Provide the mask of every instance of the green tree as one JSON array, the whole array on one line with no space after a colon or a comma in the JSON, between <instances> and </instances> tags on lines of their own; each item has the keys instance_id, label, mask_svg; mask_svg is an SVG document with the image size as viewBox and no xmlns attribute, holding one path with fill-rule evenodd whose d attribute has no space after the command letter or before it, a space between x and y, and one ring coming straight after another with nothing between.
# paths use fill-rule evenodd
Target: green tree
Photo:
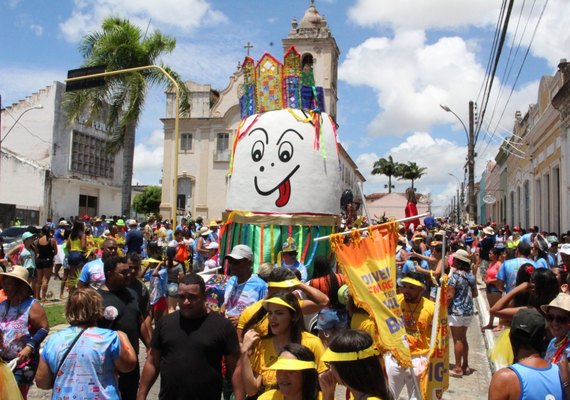
<instances>
[{"instance_id":1,"label":"green tree","mask_svg":"<svg viewBox=\"0 0 570 400\"><path fill-rule=\"evenodd\" d=\"M414 184L415 180L419 179L426 174L427 168L418 166L415 162L409 162L406 164L399 164L398 176L398 180L411 180L411 187L414 188Z\"/></svg>"},{"instance_id":2,"label":"green tree","mask_svg":"<svg viewBox=\"0 0 570 400\"><path fill-rule=\"evenodd\" d=\"M91 124L94 119L105 116L108 138L108 151L115 153L123 148L123 174L121 210L124 215L130 214L132 176L135 142L135 133L149 87L157 86L171 89L171 81L156 68L107 77L105 86L97 88L67 93L63 103L67 114L68 122L72 123L80 119L87 119L87 124ZM170 36L162 35L158 29L147 36L141 29L125 19L111 17L103 20L101 31L88 34L83 37L79 49L84 59L84 66L106 65L107 72L150 65L160 65L179 83L181 93L180 112L189 111L189 91L178 75L167 66L160 64L160 57L173 51L177 41Z\"/></svg>"},{"instance_id":3,"label":"green tree","mask_svg":"<svg viewBox=\"0 0 570 400\"><path fill-rule=\"evenodd\" d=\"M158 214L160 210L161 196L162 191L160 186L147 186L142 193L136 195L133 201L133 208L137 214Z\"/></svg>"},{"instance_id":4,"label":"green tree","mask_svg":"<svg viewBox=\"0 0 570 400\"><path fill-rule=\"evenodd\" d=\"M383 175L387 176L389 180L388 187L388 192L391 193L392 187L392 177L399 177L399 163L393 161L393 157L389 155L387 159L381 158L375 162L373 166L373 170L371 171L372 175Z\"/></svg>"}]
</instances>

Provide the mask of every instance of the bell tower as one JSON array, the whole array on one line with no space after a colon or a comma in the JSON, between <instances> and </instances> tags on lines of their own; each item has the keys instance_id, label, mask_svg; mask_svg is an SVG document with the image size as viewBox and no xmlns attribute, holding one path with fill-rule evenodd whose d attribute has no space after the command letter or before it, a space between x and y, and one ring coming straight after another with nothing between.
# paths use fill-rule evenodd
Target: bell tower
<instances>
[{"instance_id":1,"label":"bell tower","mask_svg":"<svg viewBox=\"0 0 570 400\"><path fill-rule=\"evenodd\" d=\"M311 0L311 4L298 24L295 17L291 23L291 29L287 37L282 40L284 52L291 46L295 46L296 50L301 54L301 69L308 68L312 68L316 85L323 87L325 102L325 111L336 121L337 102L338 89L337 82L338 60L340 52L324 16L321 16L314 4L314 0Z\"/></svg>"}]
</instances>

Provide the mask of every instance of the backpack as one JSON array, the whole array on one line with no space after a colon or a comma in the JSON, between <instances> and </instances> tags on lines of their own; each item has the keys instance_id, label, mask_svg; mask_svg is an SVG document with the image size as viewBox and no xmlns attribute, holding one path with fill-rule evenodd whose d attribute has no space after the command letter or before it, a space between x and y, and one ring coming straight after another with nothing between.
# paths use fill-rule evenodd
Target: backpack
<instances>
[{"instance_id":1,"label":"backpack","mask_svg":"<svg viewBox=\"0 0 570 400\"><path fill-rule=\"evenodd\" d=\"M18 263L19 257L24 247L24 245L23 243L18 245L18 251L15 252L10 256L9 261L10 261L12 265L19 265Z\"/></svg>"}]
</instances>

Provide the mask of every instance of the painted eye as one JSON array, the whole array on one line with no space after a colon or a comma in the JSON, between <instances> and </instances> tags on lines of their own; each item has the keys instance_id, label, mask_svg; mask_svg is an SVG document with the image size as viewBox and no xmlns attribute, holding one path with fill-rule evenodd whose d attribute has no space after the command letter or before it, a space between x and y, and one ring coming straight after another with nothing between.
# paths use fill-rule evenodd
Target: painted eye
<instances>
[{"instance_id":1,"label":"painted eye","mask_svg":"<svg viewBox=\"0 0 570 400\"><path fill-rule=\"evenodd\" d=\"M280 160L285 163L291 160L291 159L293 155L293 147L291 143L286 141L279 146L279 148L278 155Z\"/></svg>"},{"instance_id":2,"label":"painted eye","mask_svg":"<svg viewBox=\"0 0 570 400\"><path fill-rule=\"evenodd\" d=\"M263 158L264 150L264 144L262 141L258 140L254 144L252 148L251 155L254 162L258 162Z\"/></svg>"}]
</instances>

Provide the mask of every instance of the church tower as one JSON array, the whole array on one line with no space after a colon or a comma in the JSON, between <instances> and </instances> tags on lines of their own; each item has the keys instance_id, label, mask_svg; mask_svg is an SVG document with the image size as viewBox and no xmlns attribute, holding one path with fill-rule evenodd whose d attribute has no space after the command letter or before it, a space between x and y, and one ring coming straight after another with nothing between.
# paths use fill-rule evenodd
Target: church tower
<instances>
[{"instance_id":1,"label":"church tower","mask_svg":"<svg viewBox=\"0 0 570 400\"><path fill-rule=\"evenodd\" d=\"M301 69L311 67L313 71L316 85L323 87L325 100L325 110L336 122L336 117L338 94L337 78L339 50L335 40L329 28L325 17L320 15L314 4L314 0L311 0L311 4L298 24L294 17L291 24L292 26L287 38L282 40L284 52L288 50L291 46L295 46L296 50L301 54Z\"/></svg>"}]
</instances>

